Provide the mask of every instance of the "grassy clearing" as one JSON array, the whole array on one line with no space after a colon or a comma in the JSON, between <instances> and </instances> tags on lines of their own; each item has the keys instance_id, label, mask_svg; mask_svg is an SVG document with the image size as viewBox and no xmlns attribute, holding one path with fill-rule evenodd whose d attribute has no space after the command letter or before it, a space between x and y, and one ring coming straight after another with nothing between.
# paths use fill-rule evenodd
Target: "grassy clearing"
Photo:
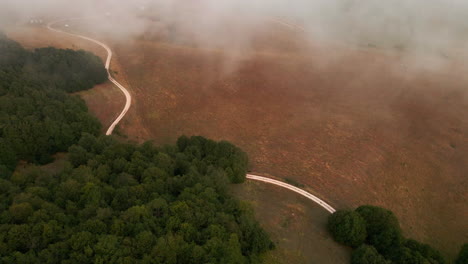
<instances>
[{"instance_id":1,"label":"grassy clearing","mask_svg":"<svg viewBox=\"0 0 468 264\"><path fill-rule=\"evenodd\" d=\"M332 264L349 263L349 249L335 243L325 230L328 213L309 200L305 199L300 196L277 187L271 185L250 181L243 184L230 186L232 193L238 198L251 203L255 213L255 216L262 226L271 236L277 247L276 249L265 256L265 263L313 263Z\"/></svg>"},{"instance_id":2,"label":"grassy clearing","mask_svg":"<svg viewBox=\"0 0 468 264\"><path fill-rule=\"evenodd\" d=\"M373 204L389 208L398 215L406 235L433 245L449 256L455 255L459 247L467 238L460 230L467 230L468 212L464 202L467 198L465 173L468 169L468 124L464 117L468 115L467 76L456 63L433 70L401 68L403 58L366 51L337 51L325 47L317 48L300 57L295 53L256 54L246 59L225 58L221 53L171 45L160 42L136 41L132 45L116 47L129 81L134 89L135 100L139 103L140 128L148 129L148 138L166 144L182 134L199 135L217 139L226 139L245 149L250 157L252 170L294 180L307 186L336 207L352 207L362 204Z\"/></svg>"},{"instance_id":3,"label":"grassy clearing","mask_svg":"<svg viewBox=\"0 0 468 264\"><path fill-rule=\"evenodd\" d=\"M380 54L371 50L361 51L336 50L336 47L321 47L317 45L306 54L298 53L272 51L240 59L226 59L222 53L177 46L161 42L136 41L123 45L116 45L114 49L122 65L118 77L125 75L131 86L135 104L122 126L124 133L137 140L152 139L159 143L172 143L180 134L201 135L216 139L227 139L247 151L250 157L252 170L294 180L311 188L335 207L352 207L362 204L373 204L385 207L395 212L401 222L405 235L433 245L449 256L454 256L462 243L468 239L462 230L468 230L468 217L466 185L466 173L468 166L468 124L465 118L468 114L468 79L464 65L457 62L433 69L400 67L404 61L401 57ZM291 225L288 219L279 219L271 230ZM318 228L309 232L325 232Z\"/></svg>"}]
</instances>

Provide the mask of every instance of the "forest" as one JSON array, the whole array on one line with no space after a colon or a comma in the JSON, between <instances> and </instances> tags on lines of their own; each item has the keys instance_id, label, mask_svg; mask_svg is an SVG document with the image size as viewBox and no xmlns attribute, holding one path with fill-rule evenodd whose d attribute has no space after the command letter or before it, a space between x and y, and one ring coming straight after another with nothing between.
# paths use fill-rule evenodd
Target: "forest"
<instances>
[{"instance_id":1,"label":"forest","mask_svg":"<svg viewBox=\"0 0 468 264\"><path fill-rule=\"evenodd\" d=\"M0 174L9 174L13 171L19 160L36 163L45 164L52 160L51 154L65 151L81 137L81 133L85 132L97 135L101 127L97 119L90 115L84 102L77 96L73 96L68 93L92 88L96 84L102 83L108 78L101 59L90 53L82 51L62 50L51 48L37 49L33 51L25 50L17 43L7 38L4 34L0 34Z\"/></svg>"},{"instance_id":2,"label":"forest","mask_svg":"<svg viewBox=\"0 0 468 264\"><path fill-rule=\"evenodd\" d=\"M189 137L181 136L174 145L156 147L150 142L137 144L101 134L99 122L89 114L83 100L69 93L86 89L105 80L106 72L99 58L87 52L49 48L29 51L24 48L0 34L0 263L233 263L261 263L261 254L275 246L254 218L250 206L233 198L228 191L229 184L244 182L249 160L243 151L226 141L217 142L197 136ZM51 172L40 165L52 162L57 151L64 153L63 164Z\"/></svg>"},{"instance_id":3,"label":"forest","mask_svg":"<svg viewBox=\"0 0 468 264\"><path fill-rule=\"evenodd\" d=\"M353 211L349 210L339 210L330 216L328 222L328 229L336 242L340 243L353 248L351 259L351 264L390 264L394 263L403 264L444 264L448 263L439 251L428 245L412 239L405 238L402 233L399 222L394 213L386 209L375 206L365 205L359 207ZM468 244L465 244L462 248L458 257L454 263L457 264L466 264L468 259Z\"/></svg>"}]
</instances>

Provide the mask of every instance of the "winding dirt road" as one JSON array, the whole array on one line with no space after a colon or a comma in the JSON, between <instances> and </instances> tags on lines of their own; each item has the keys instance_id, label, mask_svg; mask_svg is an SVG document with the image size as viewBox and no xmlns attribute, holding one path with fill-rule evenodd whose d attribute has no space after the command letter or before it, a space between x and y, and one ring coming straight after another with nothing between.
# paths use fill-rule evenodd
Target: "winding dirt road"
<instances>
[{"instance_id":1,"label":"winding dirt road","mask_svg":"<svg viewBox=\"0 0 468 264\"><path fill-rule=\"evenodd\" d=\"M116 126L123 118L129 109L131 105L131 96L127 89L113 78L110 73L110 65L112 57L112 50L105 44L97 40L84 36L63 31L52 27L52 25L63 22L67 21L85 19L83 18L78 18L74 19L68 19L51 22L46 26L49 30L81 38L92 42L99 45L107 51L107 57L105 67L108 73L108 79L118 87L122 91L126 98L126 103L123 110L120 114L114 121L108 129L105 135L111 135ZM336 210L331 206L319 198L306 191L292 185L273 179L257 175L247 174L246 177L248 179L268 183L284 188L297 193L313 201L329 212L333 214ZM280 20L275 20L279 23L298 29L303 29L298 26Z\"/></svg>"},{"instance_id":2,"label":"winding dirt road","mask_svg":"<svg viewBox=\"0 0 468 264\"><path fill-rule=\"evenodd\" d=\"M319 198L312 194L304 190L294 186L281 181L261 176L249 174L247 174L246 177L247 179L259 181L276 185L297 193L313 201L322 207L329 212L333 214L336 210L331 206Z\"/></svg>"},{"instance_id":3,"label":"winding dirt road","mask_svg":"<svg viewBox=\"0 0 468 264\"><path fill-rule=\"evenodd\" d=\"M107 54L107 58L105 63L105 67L107 71L108 75L108 79L116 86L120 89L125 96L126 102L124 107L120 114L113 122L107 130L105 135L111 135L118 124L123 118L126 114L130 108L132 99L131 95L126 88L117 81L111 76L110 69L110 65L112 58L112 50L105 44L99 41L82 35L74 34L57 29L52 27L52 25L65 22L65 21L78 20L85 19L83 18L78 18L74 19L68 19L56 21L48 23L47 27L49 30L81 38L92 42L100 46L106 50Z\"/></svg>"}]
</instances>

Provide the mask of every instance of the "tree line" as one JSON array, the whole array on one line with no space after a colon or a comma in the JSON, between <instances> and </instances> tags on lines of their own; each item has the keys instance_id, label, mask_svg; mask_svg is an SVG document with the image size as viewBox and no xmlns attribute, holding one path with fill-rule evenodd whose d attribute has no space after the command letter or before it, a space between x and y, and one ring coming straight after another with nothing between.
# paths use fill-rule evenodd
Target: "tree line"
<instances>
[{"instance_id":1,"label":"tree line","mask_svg":"<svg viewBox=\"0 0 468 264\"><path fill-rule=\"evenodd\" d=\"M338 210L328 218L328 229L335 240L340 243L353 248L351 259L351 264L444 264L448 263L440 252L428 245L412 239L408 239L404 237L397 218L394 213L381 207L365 205L359 207L353 211L347 210ZM465 245L462 249L458 258L454 264L466 264L468 259L468 245Z\"/></svg>"},{"instance_id":2,"label":"tree line","mask_svg":"<svg viewBox=\"0 0 468 264\"><path fill-rule=\"evenodd\" d=\"M44 164L52 161L51 154L61 151L66 151L68 147L77 142L83 131L96 135L100 132L100 125L97 119L90 115L83 100L67 93L90 89L95 85L104 82L108 76L101 60L93 54L83 51L63 50L52 48L37 49L33 51L26 50L17 43L9 39L5 35L0 33L0 174L9 174L14 170L19 160L36 163Z\"/></svg>"},{"instance_id":3,"label":"tree line","mask_svg":"<svg viewBox=\"0 0 468 264\"><path fill-rule=\"evenodd\" d=\"M113 137L84 134L77 144L70 147L68 155L69 162L64 169L55 174L46 173L38 168L16 173L0 180L0 262L5 263L206 263L260 263L260 254L274 247L268 236L254 219L250 207L230 196L226 188L230 182L242 182L245 178L247 162L245 153L228 142L217 142L200 137L181 137L175 146L154 147L150 142L139 145L117 141Z\"/></svg>"},{"instance_id":4,"label":"tree line","mask_svg":"<svg viewBox=\"0 0 468 264\"><path fill-rule=\"evenodd\" d=\"M0 263L126 263L228 263L237 264L260 263L262 253L275 246L254 218L250 206L232 197L228 191L228 184L244 182L248 163L247 154L227 141L216 142L202 137L180 137L174 145L158 147L149 142L140 145L101 135L99 122L88 113L84 101L67 93L87 89L105 80L106 74L101 61L91 53L50 48L29 51L0 34ZM51 155L57 152L66 152L66 163L52 172L31 165L22 170L15 169L19 160L43 165L52 161Z\"/></svg>"}]
</instances>

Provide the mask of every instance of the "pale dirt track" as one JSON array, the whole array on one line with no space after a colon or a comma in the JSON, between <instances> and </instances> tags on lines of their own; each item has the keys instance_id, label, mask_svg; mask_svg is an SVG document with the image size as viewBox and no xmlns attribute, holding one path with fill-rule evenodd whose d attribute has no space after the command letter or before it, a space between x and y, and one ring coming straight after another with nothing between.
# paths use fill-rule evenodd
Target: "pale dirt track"
<instances>
[{"instance_id":1,"label":"pale dirt track","mask_svg":"<svg viewBox=\"0 0 468 264\"><path fill-rule=\"evenodd\" d=\"M110 73L110 65L112 57L112 50L105 44L97 40L84 36L63 31L52 27L52 25L62 22L73 20L83 19L81 17L76 19L68 19L57 21L51 22L46 26L49 30L73 36L81 38L92 42L99 45L107 51L107 57L105 67L108 73L108 79L118 87L124 94L126 98L126 103L123 110L120 114L114 121L108 129L105 135L111 135L116 126L123 118L129 109L131 105L131 96L127 89L113 78ZM247 174L246 177L248 179L272 184L289 190L297 193L311 200L329 212L333 214L336 210L331 206L319 198L306 191L292 185L273 179L257 175ZM275 21L279 23L294 28L303 29L295 25L290 24L280 20Z\"/></svg>"},{"instance_id":2,"label":"pale dirt track","mask_svg":"<svg viewBox=\"0 0 468 264\"><path fill-rule=\"evenodd\" d=\"M313 195L306 191L292 185L288 184L284 182L269 178L266 177L249 174L246 175L247 179L259 181L268 183L276 185L297 193L313 201L322 207L329 212L333 214L336 210L331 206L319 198Z\"/></svg>"},{"instance_id":3,"label":"pale dirt track","mask_svg":"<svg viewBox=\"0 0 468 264\"><path fill-rule=\"evenodd\" d=\"M131 102L132 98L131 95L126 88L117 81L111 76L110 69L110 65L112 57L112 50L105 44L97 40L84 36L63 31L52 27L52 25L62 22L73 20L78 20L82 18L75 19L68 19L51 22L46 26L49 30L69 35L81 38L92 42L99 45L106 50L107 54L107 58L105 63L105 67L107 71L109 80L120 89L125 96L126 102L124 107L120 114L113 122L107 130L105 135L111 135L118 124L123 118L131 107Z\"/></svg>"}]
</instances>

